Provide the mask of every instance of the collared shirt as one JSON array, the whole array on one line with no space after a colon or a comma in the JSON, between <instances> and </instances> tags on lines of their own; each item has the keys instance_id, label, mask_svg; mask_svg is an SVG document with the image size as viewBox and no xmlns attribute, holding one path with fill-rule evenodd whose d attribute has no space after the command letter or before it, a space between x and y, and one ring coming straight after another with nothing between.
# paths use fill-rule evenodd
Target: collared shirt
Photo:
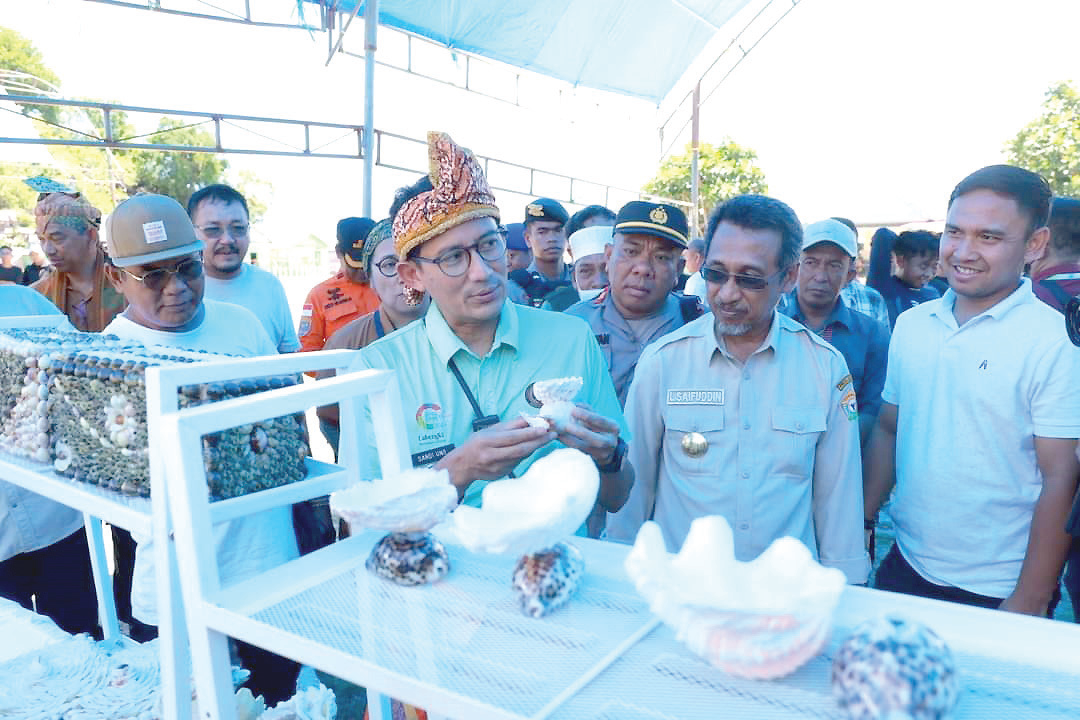
<instances>
[{"instance_id":1,"label":"collared shirt","mask_svg":"<svg viewBox=\"0 0 1080 720\"><path fill-rule=\"evenodd\" d=\"M19 486L0 481L0 562L19 554L41 549L67 537L83 527L83 514ZM0 316L37 315L61 315L60 310L37 291L21 286L0 286Z\"/></svg>"},{"instance_id":2,"label":"collared shirt","mask_svg":"<svg viewBox=\"0 0 1080 720\"><path fill-rule=\"evenodd\" d=\"M240 305L256 315L280 353L289 353L299 351L301 346L293 322L287 298L281 282L274 274L244 262L237 276L229 279L221 279L205 276L205 298Z\"/></svg>"},{"instance_id":3,"label":"collared shirt","mask_svg":"<svg viewBox=\"0 0 1080 720\"><path fill-rule=\"evenodd\" d=\"M583 377L584 385L576 400L587 403L595 412L618 423L623 437L629 442L626 425L600 350L587 325L580 319L505 302L502 309L491 350L484 357L475 356L449 326L434 302L424 317L360 350L360 367L396 369L406 423L402 431L407 435L414 466L430 466L469 438L475 416L463 390L447 365L453 359L484 414L496 415L503 421L514 419L523 412L534 416L538 410L526 401L526 390L535 381L576 376ZM521 462L514 471L519 476L537 459L562 445L554 441ZM369 449L365 477L372 478L379 475L374 439L368 434ZM478 506L484 482L474 482L466 491L464 502Z\"/></svg>"},{"instance_id":4,"label":"collared shirt","mask_svg":"<svg viewBox=\"0 0 1080 720\"><path fill-rule=\"evenodd\" d=\"M557 281L572 282L572 267L568 264L563 262L562 273L557 277L549 277L542 271L538 268L534 259L527 268L528 272L540 274L541 278L547 281Z\"/></svg>"},{"instance_id":5,"label":"collared shirt","mask_svg":"<svg viewBox=\"0 0 1080 720\"><path fill-rule=\"evenodd\" d=\"M679 302L673 294L669 294L656 314L643 320L627 321L618 310L609 290L593 300L580 302L567 309L565 313L584 319L593 331L606 361L620 404L624 405L638 359L646 346L662 336L682 326L684 322Z\"/></svg>"},{"instance_id":6,"label":"collared shirt","mask_svg":"<svg viewBox=\"0 0 1080 720\"><path fill-rule=\"evenodd\" d=\"M905 559L927 580L991 597L1006 598L1015 587L1026 552L1034 507L1043 487L1035 449L1035 437L1080 438L1080 394L1075 391L1080 372L1080 351L1068 341L1061 315L1035 297L1026 278L1012 295L958 327L954 314L956 295L950 289L943 297L903 313L894 331L882 400L898 406L896 449L896 487L889 511L895 523L897 543Z\"/></svg>"},{"instance_id":7,"label":"collared shirt","mask_svg":"<svg viewBox=\"0 0 1080 720\"><path fill-rule=\"evenodd\" d=\"M888 309L884 299L878 291L856 280L854 280L840 290L840 299L849 307L891 327Z\"/></svg>"},{"instance_id":8,"label":"collared shirt","mask_svg":"<svg viewBox=\"0 0 1080 720\"><path fill-rule=\"evenodd\" d=\"M1080 294L1080 263L1064 263L1047 268L1032 276L1033 291L1038 298L1060 312L1064 312L1069 298Z\"/></svg>"},{"instance_id":9,"label":"collared shirt","mask_svg":"<svg viewBox=\"0 0 1080 720\"><path fill-rule=\"evenodd\" d=\"M302 351L316 351L322 349L327 339L336 331L352 320L374 311L378 306L380 301L376 293L367 284L353 283L340 271L332 277L318 284L310 291L303 306L298 333Z\"/></svg>"},{"instance_id":10,"label":"collared shirt","mask_svg":"<svg viewBox=\"0 0 1080 720\"><path fill-rule=\"evenodd\" d=\"M709 314L662 338L643 352L627 399L626 416L634 440L628 452L636 477L627 505L607 519L609 538L631 543L643 521L653 519L661 526L669 552L679 550L694 518L722 514L732 526L736 557L744 562L754 559L775 539L788 534L802 541L822 564L843 570L851 583L865 582L869 570L862 525L863 501L857 414L843 355L787 316L775 312L772 327L762 345L743 363L739 363L716 338Z\"/></svg>"},{"instance_id":11,"label":"collared shirt","mask_svg":"<svg viewBox=\"0 0 1080 720\"><path fill-rule=\"evenodd\" d=\"M847 307L838 299L832 311L827 317L821 329L813 331L838 350L845 358L855 389L859 414L876 417L880 409L882 389L885 381L890 333L888 325L874 320L868 316ZM797 290L792 290L786 297L786 302L781 310L784 314L805 325L805 319L797 301Z\"/></svg>"}]
</instances>

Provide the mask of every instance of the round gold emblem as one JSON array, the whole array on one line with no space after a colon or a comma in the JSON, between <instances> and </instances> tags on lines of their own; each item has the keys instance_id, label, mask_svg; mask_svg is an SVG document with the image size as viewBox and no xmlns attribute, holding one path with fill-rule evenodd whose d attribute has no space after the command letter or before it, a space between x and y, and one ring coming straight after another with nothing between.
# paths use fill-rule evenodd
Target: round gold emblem
<instances>
[{"instance_id":1,"label":"round gold emblem","mask_svg":"<svg viewBox=\"0 0 1080 720\"><path fill-rule=\"evenodd\" d=\"M699 458L706 454L709 444L707 439L701 434L697 432L691 432L683 435L681 442L681 446L685 454L692 458Z\"/></svg>"},{"instance_id":2,"label":"round gold emblem","mask_svg":"<svg viewBox=\"0 0 1080 720\"><path fill-rule=\"evenodd\" d=\"M666 210L662 207L656 207L650 211L649 216L652 222L663 225L667 223L668 217Z\"/></svg>"}]
</instances>

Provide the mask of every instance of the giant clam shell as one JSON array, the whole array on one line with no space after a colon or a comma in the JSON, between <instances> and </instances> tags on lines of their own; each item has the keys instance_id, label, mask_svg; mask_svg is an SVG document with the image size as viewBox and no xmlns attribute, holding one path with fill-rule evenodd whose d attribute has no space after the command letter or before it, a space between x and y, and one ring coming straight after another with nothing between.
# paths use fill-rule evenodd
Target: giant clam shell
<instances>
[{"instance_id":1,"label":"giant clam shell","mask_svg":"<svg viewBox=\"0 0 1080 720\"><path fill-rule=\"evenodd\" d=\"M676 632L677 638L710 664L734 675L750 678L777 678L791 673L818 653L828 637L833 612L846 581L842 571L821 567L802 543L791 537L778 538L753 562L740 562L735 558L733 536L727 521L719 515L695 519L679 554L668 554L660 528L653 522L644 523L624 564L628 574L654 613Z\"/></svg>"},{"instance_id":2,"label":"giant clam shell","mask_svg":"<svg viewBox=\"0 0 1080 720\"><path fill-rule=\"evenodd\" d=\"M550 428L558 431L567 426L572 421L571 414L574 407L573 399L583 387L583 377L567 377L535 382L532 387L533 397L542 404L537 416L530 416L522 413L522 417L532 426L546 429Z\"/></svg>"},{"instance_id":3,"label":"giant clam shell","mask_svg":"<svg viewBox=\"0 0 1080 720\"><path fill-rule=\"evenodd\" d=\"M897 717L912 720L937 720L948 716L958 699L959 691L955 665L951 652L942 639L926 626L899 618L889 617L868 621L858 626L842 644L834 658L832 668L832 688L834 697L851 719L862 720Z\"/></svg>"},{"instance_id":4,"label":"giant clam shell","mask_svg":"<svg viewBox=\"0 0 1080 720\"><path fill-rule=\"evenodd\" d=\"M599 474L595 464L589 456L575 449L560 448L537 460L522 477L495 481L483 489L481 509L462 505L452 513L450 529L455 541L474 552L526 555L549 549L559 541L575 533L591 512L599 490Z\"/></svg>"},{"instance_id":5,"label":"giant clam shell","mask_svg":"<svg viewBox=\"0 0 1080 720\"><path fill-rule=\"evenodd\" d=\"M330 494L330 505L332 513L342 518L353 527L363 527L392 532L420 532L428 530L445 518L447 513L457 504L457 491L450 482L448 470L411 469L389 477L358 483L349 488Z\"/></svg>"}]
</instances>

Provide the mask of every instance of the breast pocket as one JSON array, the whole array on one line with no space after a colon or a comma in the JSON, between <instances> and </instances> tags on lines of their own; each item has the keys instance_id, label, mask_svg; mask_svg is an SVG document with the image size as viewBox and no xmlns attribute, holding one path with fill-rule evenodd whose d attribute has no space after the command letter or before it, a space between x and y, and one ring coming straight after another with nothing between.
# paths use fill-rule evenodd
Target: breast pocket
<instances>
[{"instance_id":1,"label":"breast pocket","mask_svg":"<svg viewBox=\"0 0 1080 720\"><path fill-rule=\"evenodd\" d=\"M720 454L720 445L723 441L724 419L724 406L684 405L667 405L663 411L665 428L664 451L668 462L682 475L717 474Z\"/></svg>"},{"instance_id":2,"label":"breast pocket","mask_svg":"<svg viewBox=\"0 0 1080 720\"><path fill-rule=\"evenodd\" d=\"M826 428L826 412L824 408L782 406L772 409L772 426L776 441L774 457L772 459L775 474L791 475L794 479L807 480L812 477L817 442Z\"/></svg>"},{"instance_id":3,"label":"breast pocket","mask_svg":"<svg viewBox=\"0 0 1080 720\"><path fill-rule=\"evenodd\" d=\"M352 300L324 309L324 315L328 323L333 323L338 322L345 318L358 315L358 308Z\"/></svg>"}]
</instances>

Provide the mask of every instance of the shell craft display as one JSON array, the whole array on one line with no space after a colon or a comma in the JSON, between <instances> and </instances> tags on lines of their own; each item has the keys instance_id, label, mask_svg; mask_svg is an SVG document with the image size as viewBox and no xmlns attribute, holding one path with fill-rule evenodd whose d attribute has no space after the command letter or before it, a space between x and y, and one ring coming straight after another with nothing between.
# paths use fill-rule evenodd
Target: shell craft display
<instances>
[{"instance_id":1,"label":"shell craft display","mask_svg":"<svg viewBox=\"0 0 1080 720\"><path fill-rule=\"evenodd\" d=\"M533 416L522 413L522 417L532 426L559 431L572 422L571 413L574 407L573 399L580 391L583 386L583 379L579 377L568 377L535 382L532 387L532 395L541 405L538 415Z\"/></svg>"},{"instance_id":2,"label":"shell craft display","mask_svg":"<svg viewBox=\"0 0 1080 720\"><path fill-rule=\"evenodd\" d=\"M955 663L951 651L941 638L926 626L897 617L885 617L863 623L842 643L833 660L831 677L833 696L851 719L858 720L875 720L881 718L904 718L910 720L938 720L948 717L958 701L959 688Z\"/></svg>"},{"instance_id":3,"label":"shell craft display","mask_svg":"<svg viewBox=\"0 0 1080 720\"><path fill-rule=\"evenodd\" d=\"M652 522L644 523L624 564L628 574L654 613L676 632L677 639L715 667L740 677L759 679L779 678L791 673L818 654L829 636L832 616L846 581L841 571L820 566L802 543L791 537L778 538L759 557L749 563L736 560L732 532L724 517L712 516L695 519L679 554L668 554L659 526Z\"/></svg>"}]
</instances>

